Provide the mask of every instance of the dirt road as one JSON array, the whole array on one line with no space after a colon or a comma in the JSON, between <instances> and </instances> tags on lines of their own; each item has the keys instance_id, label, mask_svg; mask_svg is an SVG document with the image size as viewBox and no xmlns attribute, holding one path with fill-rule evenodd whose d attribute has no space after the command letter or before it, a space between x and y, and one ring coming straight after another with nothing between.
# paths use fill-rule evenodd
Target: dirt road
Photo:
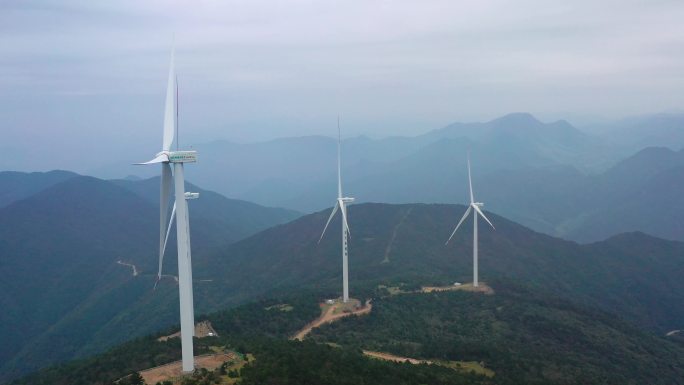
<instances>
[{"instance_id":1,"label":"dirt road","mask_svg":"<svg viewBox=\"0 0 684 385\"><path fill-rule=\"evenodd\" d=\"M422 360L411 358L399 356L383 352L370 351L364 350L364 355L371 357L388 361L399 362L408 362L412 364L433 364L433 362L428 360Z\"/></svg>"},{"instance_id":2,"label":"dirt road","mask_svg":"<svg viewBox=\"0 0 684 385\"><path fill-rule=\"evenodd\" d=\"M392 235L388 244L385 251L384 257L382 263L390 263L389 256L391 252L394 241L396 238L398 230L403 224L411 212L412 211L412 207L406 211L400 220L394 228Z\"/></svg>"},{"instance_id":3,"label":"dirt road","mask_svg":"<svg viewBox=\"0 0 684 385\"><path fill-rule=\"evenodd\" d=\"M138 275L139 273L139 272L136 266L132 264L126 263L121 260L119 260L115 263L125 266L129 266L128 267L132 268L133 275L134 277Z\"/></svg>"},{"instance_id":4,"label":"dirt road","mask_svg":"<svg viewBox=\"0 0 684 385\"><path fill-rule=\"evenodd\" d=\"M292 337L293 340L302 340L310 333L312 329L316 328L324 324L333 322L342 318L353 315L362 315L370 313L372 309L372 304L370 299L366 301L364 306L351 311L335 313L336 309L339 309L339 303L329 307L322 312L321 316L307 325Z\"/></svg>"}]
</instances>

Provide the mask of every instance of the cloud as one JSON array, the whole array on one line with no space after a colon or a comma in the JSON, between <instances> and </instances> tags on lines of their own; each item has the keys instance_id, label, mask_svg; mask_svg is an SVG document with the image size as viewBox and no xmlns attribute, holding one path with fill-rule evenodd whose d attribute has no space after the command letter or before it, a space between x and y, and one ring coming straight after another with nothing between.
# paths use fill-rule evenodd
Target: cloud
<instances>
[{"instance_id":1,"label":"cloud","mask_svg":"<svg viewBox=\"0 0 684 385\"><path fill-rule=\"evenodd\" d=\"M526 0L458 1L360 0L338 1L134 1L100 2L68 0L12 1L0 3L0 113L6 117L6 136L15 142L48 147L69 131L75 144L96 135L106 139L111 151L120 151L132 137L152 144L160 119L171 38L175 33L184 122L193 123L187 138L198 141L217 137L251 140L280 136L328 132L329 120L341 111L347 117L351 132L379 136L396 133L415 133L457 120L487 119L510 111L525 111L560 119L558 111L614 116L679 108L681 102L676 91L683 87L684 3L677 1L594 1ZM25 133L39 130L43 139L28 140Z\"/></svg>"}]
</instances>

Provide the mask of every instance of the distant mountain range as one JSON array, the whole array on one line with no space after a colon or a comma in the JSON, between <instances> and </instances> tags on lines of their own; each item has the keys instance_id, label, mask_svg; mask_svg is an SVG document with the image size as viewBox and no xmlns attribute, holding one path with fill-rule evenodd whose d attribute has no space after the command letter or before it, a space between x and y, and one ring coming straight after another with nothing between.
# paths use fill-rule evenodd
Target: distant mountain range
<instances>
[{"instance_id":1,"label":"distant mountain range","mask_svg":"<svg viewBox=\"0 0 684 385\"><path fill-rule=\"evenodd\" d=\"M485 123L456 123L413 137L392 137L381 139L358 137L343 140L342 164L345 193L356 198L358 202L410 203L464 203L467 198L466 153L471 152L476 192L479 198L495 211L538 231L578 242L592 242L627 231L641 231L663 238L684 240L680 219L684 214L684 198L669 193L684 185L684 174L676 171L682 164L684 141L684 115L658 115L622 121L591 134L580 130L565 121L543 123L527 113L514 113ZM336 192L336 142L333 138L312 136L280 139L257 143L242 144L220 141L197 145L201 161L188 172L192 180L222 194L270 206L285 207L304 212L312 212L331 206ZM663 189L668 184L674 189Z\"/></svg>"},{"instance_id":2,"label":"distant mountain range","mask_svg":"<svg viewBox=\"0 0 684 385\"><path fill-rule=\"evenodd\" d=\"M582 242L594 242L623 232L640 231L667 239L684 240L684 196L678 192L684 184L684 149L676 152L666 148L657 147L645 149L622 161L603 173L594 175L585 175L570 167L564 167L492 173L475 179L477 196L486 203L488 207L538 231Z\"/></svg>"}]
</instances>

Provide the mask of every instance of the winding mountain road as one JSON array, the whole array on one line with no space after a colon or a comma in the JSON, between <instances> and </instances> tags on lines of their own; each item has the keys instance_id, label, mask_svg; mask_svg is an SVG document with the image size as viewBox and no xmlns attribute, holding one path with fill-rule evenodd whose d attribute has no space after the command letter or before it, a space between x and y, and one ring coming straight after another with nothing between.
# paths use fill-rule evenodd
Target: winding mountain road
<instances>
[{"instance_id":1,"label":"winding mountain road","mask_svg":"<svg viewBox=\"0 0 684 385\"><path fill-rule=\"evenodd\" d=\"M139 272L136 266L132 264L126 263L121 260L118 260L116 263L120 265L127 266L131 268L132 268L132 272L134 277L138 275L139 273Z\"/></svg>"}]
</instances>

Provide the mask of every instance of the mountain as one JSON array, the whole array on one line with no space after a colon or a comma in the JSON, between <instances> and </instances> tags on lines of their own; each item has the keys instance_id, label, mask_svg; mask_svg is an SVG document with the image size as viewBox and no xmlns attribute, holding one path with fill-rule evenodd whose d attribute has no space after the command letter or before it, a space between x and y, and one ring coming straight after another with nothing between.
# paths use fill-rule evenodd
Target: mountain
<instances>
[{"instance_id":1,"label":"mountain","mask_svg":"<svg viewBox=\"0 0 684 385\"><path fill-rule=\"evenodd\" d=\"M537 231L580 242L594 242L623 232L640 231L664 238L684 241L680 218L684 215L684 198L676 193L684 182L684 174L678 171L684 166L684 150L674 151L664 148L647 148L621 161L601 174L587 175L573 167L555 164L531 168L532 161L505 166L498 164L497 154L482 150L481 146L463 140L443 139L420 151L368 176L345 182L345 193L356 197L358 202L421 203L445 202L450 203L466 202L468 198L466 163L462 155L471 149L474 190L477 199L486 203L487 207ZM324 197L313 190L297 200L282 203L287 207L307 204L325 206L330 204L330 192ZM334 191L336 182L332 179L326 186L326 191ZM452 166L449 168L431 166L436 164Z\"/></svg>"},{"instance_id":2,"label":"mountain","mask_svg":"<svg viewBox=\"0 0 684 385\"><path fill-rule=\"evenodd\" d=\"M569 196L584 197L582 202L575 207L582 207L576 214L567 218L559 226L563 230L562 236L580 241L596 241L619 233L638 230L664 238L676 240L684 240L684 225L680 219L684 214L684 197L677 192L684 183L684 150L676 151L662 148L647 148L617 164L602 175L586 178L584 182L575 184L580 188L568 193Z\"/></svg>"},{"instance_id":3,"label":"mountain","mask_svg":"<svg viewBox=\"0 0 684 385\"><path fill-rule=\"evenodd\" d=\"M454 169L457 163L439 163L445 160L455 158L462 164L466 149L473 149L473 155L482 154L487 163L481 165L483 170L549 166L563 164L585 169L603 168L613 160L600 139L582 132L565 121L543 123L527 113L513 113L485 123L456 123L413 137L393 137L374 139L362 136L343 140L342 162L345 181L362 185L366 178L382 177L386 179L398 173L410 180L424 172L433 173L451 165ZM309 212L323 208L322 199L335 191L336 141L331 137L309 136L305 137L281 138L263 142L243 144L225 141L194 144L201 155L201 162L187 172L188 178L205 187L229 197L235 197L269 206L286 207ZM126 175L131 171L127 168L119 174ZM402 164L413 167L406 170L401 169ZM417 196L415 200L422 201L424 197ZM380 201L392 201L390 196ZM314 202L305 199L314 196ZM216 178L218 169L222 177ZM440 191L441 195L453 192Z\"/></svg>"},{"instance_id":4,"label":"mountain","mask_svg":"<svg viewBox=\"0 0 684 385\"><path fill-rule=\"evenodd\" d=\"M0 303L4 310L0 316L0 340L0 377L8 377L52 362L90 354L136 335L141 335L174 322L177 307L173 284L164 285L155 292L151 290L154 280L137 280L136 277L156 275L158 240L158 203L152 203L151 196L160 194L158 180L108 182L94 178L68 174L72 177L0 209L0 274L4 277L0 284ZM191 203L191 227L194 256L199 258L232 242L268 227L294 218L297 214L288 210L267 208L246 202L230 200L214 193L191 186L193 190L202 192L202 198ZM173 241L167 251L164 271L169 272L176 268L176 259L169 257L176 251ZM46 181L36 182L36 175L31 175L31 186L45 186L54 180L54 173L45 173ZM28 189L24 188L13 195L28 194Z\"/></svg>"},{"instance_id":5,"label":"mountain","mask_svg":"<svg viewBox=\"0 0 684 385\"><path fill-rule=\"evenodd\" d=\"M604 147L599 139L580 131L564 120L544 124L529 113L512 113L485 123L455 123L440 129L427 133L422 137L433 139L444 139L467 138L475 142L486 145L490 151L501 154L503 158L515 161L526 160L525 156L532 156L528 161L589 166L595 155Z\"/></svg>"},{"instance_id":6,"label":"mountain","mask_svg":"<svg viewBox=\"0 0 684 385\"><path fill-rule=\"evenodd\" d=\"M295 211L280 208L266 207L246 201L227 198L215 192L203 189L186 181L186 191L199 192L200 198L191 202L191 216L200 218L212 223L219 229L226 242L231 242L242 239L259 231L277 224L284 223L299 217L301 214ZM116 180L110 181L138 195L153 205L159 208L159 195L160 177L156 177L143 180Z\"/></svg>"},{"instance_id":7,"label":"mountain","mask_svg":"<svg viewBox=\"0 0 684 385\"><path fill-rule=\"evenodd\" d=\"M684 313L682 297L684 286L680 279L684 266L684 243L663 240L640 233L628 233L592 244L582 245L537 233L493 213L487 213L498 230L483 229L480 233L480 263L481 279L508 279L524 283L545 292L591 306L609 310L646 329L661 333L680 328ZM471 280L472 229L467 225L454 237L454 242L445 247L444 243L465 209L462 205L412 204L408 205L362 204L349 207L349 217L352 237L350 244L350 275L351 295L363 294L381 282L399 282L422 280L424 284L447 284L454 281L467 282ZM210 260L197 260L196 269L207 272L215 280L197 292L202 298L212 298L227 292L241 298L310 285L338 290L340 270L339 252L340 240L333 230L318 244L318 238L329 213L325 210L272 228L229 246ZM332 229L339 228L339 218L330 223Z\"/></svg>"},{"instance_id":8,"label":"mountain","mask_svg":"<svg viewBox=\"0 0 684 385\"><path fill-rule=\"evenodd\" d=\"M146 266L152 266L151 253L156 243L152 236L157 214L151 205L131 193L106 182L87 177L74 177L27 198L11 204L0 211L0 273L3 277L3 289L0 297L6 311L2 312L2 331L2 344L0 351L3 372L11 371L11 359L28 355L37 347L52 346L54 350L38 351L36 361L40 364L43 355L54 355L53 360L60 356L71 357L76 352L60 350L53 347L75 349L72 339L76 333L86 336L99 324L114 316L121 304L110 303L105 312L87 314L93 318L81 320L77 329L55 330L67 317L78 318L84 313L79 307L100 291L105 293L113 291L130 279L130 269L117 265L116 261L121 259L135 263L147 261Z\"/></svg>"},{"instance_id":9,"label":"mountain","mask_svg":"<svg viewBox=\"0 0 684 385\"><path fill-rule=\"evenodd\" d=\"M25 198L53 185L74 177L79 175L68 171L55 170L47 172L36 172L30 173L7 171L0 172L0 208L4 207L14 202Z\"/></svg>"},{"instance_id":10,"label":"mountain","mask_svg":"<svg viewBox=\"0 0 684 385\"><path fill-rule=\"evenodd\" d=\"M470 151L477 176L497 172L527 171L567 165L574 165L583 169L590 168L594 155L600 157L606 154L600 141L579 131L564 121L542 123L529 114L518 113L505 116L486 123L456 123L414 138L403 138L414 144L409 152L404 152L409 146L404 146L401 157L372 158L358 153L353 142L343 142L343 164L348 165L343 170L345 189L364 202L380 202L403 203L415 202L434 203L439 202L454 203L460 201L457 194L466 178L465 155ZM303 211L319 210L329 204L330 191L335 192L336 178L333 159L327 175L311 181L312 186L298 196L280 197L273 203L279 206L294 207ZM379 141L374 151L379 152L388 143ZM334 149L330 149L331 157L335 154Z\"/></svg>"}]
</instances>

